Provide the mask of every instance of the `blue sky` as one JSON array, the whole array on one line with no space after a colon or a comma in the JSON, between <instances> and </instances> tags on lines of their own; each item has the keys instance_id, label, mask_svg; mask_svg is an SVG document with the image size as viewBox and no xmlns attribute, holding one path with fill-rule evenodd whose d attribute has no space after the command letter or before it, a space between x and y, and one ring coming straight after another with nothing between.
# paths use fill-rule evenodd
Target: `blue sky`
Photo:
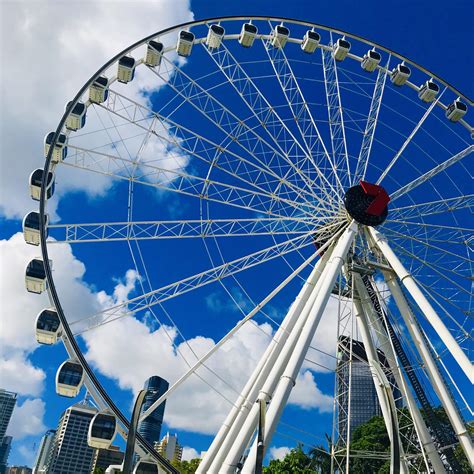
<instances>
[{"instance_id":1,"label":"blue sky","mask_svg":"<svg viewBox=\"0 0 474 474\"><path fill-rule=\"evenodd\" d=\"M131 11L131 5L118 2L100 3L104 23L99 30L88 15L90 4L82 12L80 4L72 3L70 14L77 13L78 21L71 21L69 30L77 33L73 46L61 35L47 35L35 47L57 68L52 80L60 82L57 90L44 80L41 63L35 62L31 82L24 85L27 98L30 88L34 93L29 104L9 110L2 118L2 186L2 220L0 238L7 242L21 229L20 214L32 205L23 204L28 174L34 166L31 157L33 150L38 157L35 166L41 166L42 135L55 127L63 105L84 81L110 56L144 34L189 19L193 15L195 19L218 16L254 14L296 18L334 27L369 39L403 54L439 75L470 97L474 96L472 76L474 68L472 49L472 7L469 2L458 1L433 3L404 1L387 2L382 9L379 2L362 2L340 1L336 9L333 2L273 2L257 0L250 7L242 2L195 1L189 5L183 0L170 12L172 1L138 4ZM5 357L21 361L26 374L35 379L34 386L6 386L2 388L20 390L23 421L29 416L36 416L30 432L23 427L14 427L19 439L14 444L10 459L11 464L30 464L43 430L55 427L60 414L72 402L55 395L54 380L56 368L66 358L63 346L37 348L29 341L16 344ZM70 303L64 303L75 317L87 315L94 305L81 306L81 296L87 299L101 291L109 297L127 283L125 274L132 266L130 255L122 243L99 248L73 247L74 257L66 251L62 255L64 266L71 265L71 286L64 288ZM187 340L203 336L216 340L242 317L219 287L206 288L167 303L165 308ZM309 382L307 394L320 394L319 402L308 402L304 397L286 409L283 420L316 435L315 439L287 429L275 436L272 445L278 447L295 445L297 439L319 442L330 429L332 415L327 408L333 385L332 374L317 372L315 376L317 390ZM126 220L127 199L123 184L109 187L106 196L84 194L80 185L66 173L60 177L71 189L58 204L57 213L67 221L93 221L106 215L111 220ZM178 249L172 241L161 241L156 265L149 265L153 287L207 267L202 242L184 241ZM137 187L135 218L174 218L199 215L196 203L158 197L148 189ZM29 58L30 29L45 23L44 13L36 9L40 3L51 9L51 2L18 3L21 7L3 6L2 21L18 25L17 41L24 35L24 45L2 37L13 57L12 43ZM120 407L129 414L132 401L132 389L136 391L139 384L134 376L119 378L117 370L86 344L92 340L80 341L101 374L101 379ZM269 263L265 276L257 270L251 272L241 282L257 302L280 280L278 276L289 267L280 263ZM181 443L198 451L205 450L212 438L204 432L211 430L210 424L195 432L175 413L166 428L178 432ZM299 283L295 282L286 293L275 300L269 313L276 321L281 320ZM260 316L256 319L262 330L246 334L250 340L263 347L268 338L268 320ZM23 143L23 133L11 134L6 122L19 123L25 130L43 128L33 134L34 143ZM136 34L125 41L117 32L129 16L137 21L132 30ZM170 357L163 360L176 365L161 368L165 371L184 368L177 358L158 351L150 351L150 357ZM144 341L165 346L167 336L174 334L171 328L167 334L144 335ZM239 247L224 242L222 249L227 259L241 255ZM156 247L144 242L142 250L147 262L154 262ZM75 74L62 83L61 61L70 65ZM235 282L228 286L245 308L249 306ZM14 73L22 75L28 66L27 62L18 60ZM20 324L13 338L26 338L27 327ZM117 331L116 335L124 345L113 350L126 349L126 333ZM27 157L10 167L6 160L10 156ZM238 362L239 349L246 345L243 338L232 349ZM172 324L160 308L155 314L168 326ZM48 94L53 97L51 111L38 110L48 104ZM21 257L23 252L18 243L10 255ZM143 327L135 325L125 328L142 335ZM37 306L28 299L24 311ZM151 315L146 315L155 330L158 326ZM94 339L95 343L107 342L105 335ZM193 342L206 348L209 340ZM454 171L456 179L466 179L459 171ZM213 216L226 217L216 207ZM107 35L107 45L100 44L102 35ZM15 304L5 303L6 309L16 308ZM146 350L137 360L147 360ZM290 257L290 263L295 264L302 260ZM60 53L51 61L54 48ZM162 100L159 92L151 101ZM152 19L161 17L156 28ZM140 283L131 276L132 286ZM422 191L414 199L425 198ZM210 251L215 257L217 250L214 246ZM186 66L192 72L195 63ZM437 131L437 122L429 123ZM55 267L58 276L62 269ZM454 366L448 357L447 365ZM220 401L219 410L226 404ZM232 369L225 372L231 377Z\"/></svg>"}]
</instances>

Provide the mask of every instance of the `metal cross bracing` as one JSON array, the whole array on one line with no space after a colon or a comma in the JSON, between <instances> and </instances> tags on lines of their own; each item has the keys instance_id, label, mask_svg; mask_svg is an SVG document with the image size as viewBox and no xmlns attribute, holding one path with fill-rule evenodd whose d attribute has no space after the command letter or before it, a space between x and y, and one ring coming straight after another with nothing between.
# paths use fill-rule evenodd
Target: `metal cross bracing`
<instances>
[{"instance_id":1,"label":"metal cross bracing","mask_svg":"<svg viewBox=\"0 0 474 474\"><path fill-rule=\"evenodd\" d=\"M362 142L354 174L355 182L359 179L364 179L369 161L377 124L387 77L391 56L389 55L385 66L385 70L379 69L375 85L365 128L363 135Z\"/></svg>"},{"instance_id":2,"label":"metal cross bracing","mask_svg":"<svg viewBox=\"0 0 474 474\"><path fill-rule=\"evenodd\" d=\"M314 190L301 187L301 183L307 181L308 177L299 170L298 177L302 179L295 184L289 181L286 177L281 175L252 150L239 140L238 135L232 135L232 130L228 134L228 129L210 118L212 124L222 132L232 143L236 143L240 146L235 151L224 142L218 143L197 133L175 121L170 116L166 116L117 92L110 91L109 99L101 106L121 119L132 125L138 125L141 129L174 146L184 154L195 157L212 168L222 171L233 178L250 186L277 195L273 190L272 186L277 183L281 189L278 195L302 197L311 204L316 198ZM238 125L244 130L248 129L241 120ZM294 164L286 158L292 168ZM261 155L266 157L267 153Z\"/></svg>"},{"instance_id":3,"label":"metal cross bracing","mask_svg":"<svg viewBox=\"0 0 474 474\"><path fill-rule=\"evenodd\" d=\"M253 219L243 219L171 220L159 221L94 223L74 224L53 224L48 227L53 243L70 242L85 242L102 241L186 238L240 237L245 236L306 234L314 229L314 224L311 219L297 218L272 218L266 219L257 218ZM315 235L321 232L321 229L315 229Z\"/></svg>"},{"instance_id":4,"label":"metal cross bracing","mask_svg":"<svg viewBox=\"0 0 474 474\"><path fill-rule=\"evenodd\" d=\"M123 302L80 321L74 322L70 326L79 325L81 332L92 327L129 315L176 297L180 295L248 269L260 264L309 245L313 245L313 237L311 232L302 236L298 236L283 242L245 256L191 276Z\"/></svg>"},{"instance_id":5,"label":"metal cross bracing","mask_svg":"<svg viewBox=\"0 0 474 474\"><path fill-rule=\"evenodd\" d=\"M262 137L239 117L233 113L194 80L169 60L163 59L164 67L158 71L153 71L160 78L167 81L168 86L208 120L223 131L230 138L229 145L236 144L262 161L269 167L273 168L281 176L288 176L287 180L301 186L302 183L310 192L314 193L311 180L305 176L302 169L297 167L287 156ZM289 175L288 170L295 170ZM300 182L301 177L305 178Z\"/></svg>"},{"instance_id":6,"label":"metal cross bracing","mask_svg":"<svg viewBox=\"0 0 474 474\"><path fill-rule=\"evenodd\" d=\"M432 215L455 211L461 209L474 207L474 193L446 199L440 199L429 202L424 202L391 209L390 217L387 220L387 222L402 222L408 219L416 219L422 216ZM426 224L413 222L413 225L425 225L430 226L430 224Z\"/></svg>"},{"instance_id":7,"label":"metal cross bracing","mask_svg":"<svg viewBox=\"0 0 474 474\"><path fill-rule=\"evenodd\" d=\"M217 49L206 48L206 50L232 86L237 92L252 114L257 120L261 127L286 157L294 164L295 171L291 167L283 178L296 171L299 175L303 174L305 180L310 180L311 187L324 194L326 198L332 199L336 192L314 159L302 145L279 114L274 106L270 104L267 98L224 44L221 48Z\"/></svg>"},{"instance_id":8,"label":"metal cross bracing","mask_svg":"<svg viewBox=\"0 0 474 474\"><path fill-rule=\"evenodd\" d=\"M337 66L333 50L334 49L332 33L330 35L331 41L328 49L321 48L322 61L328 113L329 128L331 140L332 154L333 160L337 169L346 168L348 172L343 174L340 179L345 190L352 185L352 180L353 176L350 170L350 166L346 140L344 121L344 113L339 86ZM357 172L354 176L357 178Z\"/></svg>"},{"instance_id":9,"label":"metal cross bracing","mask_svg":"<svg viewBox=\"0 0 474 474\"><path fill-rule=\"evenodd\" d=\"M318 168L326 172L330 170L329 176L332 175L331 187L336 189L336 198L341 199L341 194L344 189L339 177L340 171L337 170L337 164L332 160L322 139L321 135L289 62L282 47L273 47L271 37L262 41L265 47L269 59L272 65L277 79L295 121L298 130L309 155L311 155L317 164ZM272 23L268 25L273 29Z\"/></svg>"}]
</instances>

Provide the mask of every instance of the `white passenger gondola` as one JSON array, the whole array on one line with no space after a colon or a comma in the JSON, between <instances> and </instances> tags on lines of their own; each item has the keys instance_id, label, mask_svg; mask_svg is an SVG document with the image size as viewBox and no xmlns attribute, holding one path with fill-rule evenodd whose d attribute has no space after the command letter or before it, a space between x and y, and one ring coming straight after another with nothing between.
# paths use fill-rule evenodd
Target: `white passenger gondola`
<instances>
[{"instance_id":1,"label":"white passenger gondola","mask_svg":"<svg viewBox=\"0 0 474 474\"><path fill-rule=\"evenodd\" d=\"M312 30L308 30L305 34L303 38L303 41L301 45L301 49L305 52L311 54L309 53L314 53L318 46L321 38L319 34L316 31Z\"/></svg>"},{"instance_id":2,"label":"white passenger gondola","mask_svg":"<svg viewBox=\"0 0 474 474\"><path fill-rule=\"evenodd\" d=\"M47 281L45 269L43 260L39 257L30 261L26 268L25 275L25 283L27 291L33 293L39 294L43 292L47 289Z\"/></svg>"},{"instance_id":3,"label":"white passenger gondola","mask_svg":"<svg viewBox=\"0 0 474 474\"><path fill-rule=\"evenodd\" d=\"M381 56L378 52L373 49L367 52L363 57L361 64L362 69L363 69L368 72L371 72L375 71L381 60Z\"/></svg>"},{"instance_id":4,"label":"white passenger gondola","mask_svg":"<svg viewBox=\"0 0 474 474\"><path fill-rule=\"evenodd\" d=\"M67 397L75 397L79 392L82 386L84 378L84 373L83 368L79 362L70 358L64 362L59 368L56 374L56 392L60 395Z\"/></svg>"},{"instance_id":5,"label":"white passenger gondola","mask_svg":"<svg viewBox=\"0 0 474 474\"><path fill-rule=\"evenodd\" d=\"M133 474L159 474L159 472L157 464L151 461L146 461L140 460L135 466L134 471L133 469Z\"/></svg>"},{"instance_id":6,"label":"white passenger gondola","mask_svg":"<svg viewBox=\"0 0 474 474\"><path fill-rule=\"evenodd\" d=\"M209 26L208 34L206 40L206 44L209 48L214 49L218 49L222 42L225 32L224 28L217 24L213 24Z\"/></svg>"},{"instance_id":7,"label":"white passenger gondola","mask_svg":"<svg viewBox=\"0 0 474 474\"><path fill-rule=\"evenodd\" d=\"M428 80L421 86L418 93L418 97L424 102L432 102L435 98L437 95L439 91L439 87L434 81L430 80Z\"/></svg>"},{"instance_id":8,"label":"white passenger gondola","mask_svg":"<svg viewBox=\"0 0 474 474\"><path fill-rule=\"evenodd\" d=\"M349 41L348 41L343 37L344 38L339 38L336 43L334 49L334 59L338 61L342 61L345 59L351 48L351 45Z\"/></svg>"},{"instance_id":9,"label":"white passenger gondola","mask_svg":"<svg viewBox=\"0 0 474 474\"><path fill-rule=\"evenodd\" d=\"M258 31L257 27L254 25L250 23L245 23L242 27L241 32L239 38L239 43L244 47L248 48L252 46L256 38Z\"/></svg>"},{"instance_id":10,"label":"white passenger gondola","mask_svg":"<svg viewBox=\"0 0 474 474\"><path fill-rule=\"evenodd\" d=\"M51 308L42 310L38 315L36 319L35 327L36 339L39 343L51 345L56 343L59 335L61 326L59 317L55 309Z\"/></svg>"},{"instance_id":11,"label":"white passenger gondola","mask_svg":"<svg viewBox=\"0 0 474 474\"><path fill-rule=\"evenodd\" d=\"M41 189L41 185L43 176L43 169L40 168L33 171L30 175L29 180L30 194L32 199L38 201L40 200ZM54 194L55 182L54 174L52 172L48 172L47 184L46 193L46 198L49 199Z\"/></svg>"},{"instance_id":12,"label":"white passenger gondola","mask_svg":"<svg viewBox=\"0 0 474 474\"><path fill-rule=\"evenodd\" d=\"M67 154L67 138L65 134L59 134L58 138L54 147L52 154L52 162L57 163L62 161L66 158ZM44 153L45 159L47 156L52 143L55 132L50 132L45 136L44 143Z\"/></svg>"},{"instance_id":13,"label":"white passenger gondola","mask_svg":"<svg viewBox=\"0 0 474 474\"><path fill-rule=\"evenodd\" d=\"M110 446L117 432L117 424L115 416L108 412L98 412L90 422L88 433L88 446L99 449L108 449Z\"/></svg>"},{"instance_id":14,"label":"white passenger gondola","mask_svg":"<svg viewBox=\"0 0 474 474\"><path fill-rule=\"evenodd\" d=\"M401 86L405 84L408 80L411 74L411 72L410 68L403 63L401 63L396 66L392 71L391 77L391 81L394 85L399 86Z\"/></svg>"},{"instance_id":15,"label":"white passenger gondola","mask_svg":"<svg viewBox=\"0 0 474 474\"><path fill-rule=\"evenodd\" d=\"M127 83L133 80L135 74L136 62L134 58L130 56L124 56L118 60L118 65L117 76L117 80L122 83Z\"/></svg>"},{"instance_id":16,"label":"white passenger gondola","mask_svg":"<svg viewBox=\"0 0 474 474\"><path fill-rule=\"evenodd\" d=\"M456 122L462 119L467 112L467 105L465 104L458 98L447 107L446 112L446 117L452 122Z\"/></svg>"},{"instance_id":17,"label":"white passenger gondola","mask_svg":"<svg viewBox=\"0 0 474 474\"><path fill-rule=\"evenodd\" d=\"M278 48L283 48L286 44L288 40L290 33L289 29L283 25L277 25L273 31L272 30L271 38L270 40L273 47Z\"/></svg>"},{"instance_id":18,"label":"white passenger gondola","mask_svg":"<svg viewBox=\"0 0 474 474\"><path fill-rule=\"evenodd\" d=\"M109 465L105 470L105 474L121 474L123 470L123 465Z\"/></svg>"},{"instance_id":19,"label":"white passenger gondola","mask_svg":"<svg viewBox=\"0 0 474 474\"><path fill-rule=\"evenodd\" d=\"M81 102L77 102L67 117L65 125L67 129L72 131L76 131L80 129L85 125L87 108L85 104ZM66 109L70 106L71 102L67 102Z\"/></svg>"},{"instance_id":20,"label":"white passenger gondola","mask_svg":"<svg viewBox=\"0 0 474 474\"><path fill-rule=\"evenodd\" d=\"M180 31L176 48L177 53L179 56L186 57L190 56L195 38L194 34L186 30Z\"/></svg>"},{"instance_id":21,"label":"white passenger gondola","mask_svg":"<svg viewBox=\"0 0 474 474\"><path fill-rule=\"evenodd\" d=\"M94 103L102 103L106 101L108 97L109 91L109 79L104 76L99 76L92 84L89 89L89 100Z\"/></svg>"},{"instance_id":22,"label":"white passenger gondola","mask_svg":"<svg viewBox=\"0 0 474 474\"><path fill-rule=\"evenodd\" d=\"M150 67L158 67L161 63L164 46L163 43L153 40L151 40L147 45L147 49L145 59L145 64Z\"/></svg>"},{"instance_id":23,"label":"white passenger gondola","mask_svg":"<svg viewBox=\"0 0 474 474\"><path fill-rule=\"evenodd\" d=\"M37 211L32 211L26 215L23 219L22 226L24 238L26 243L33 245L40 245L40 215ZM46 225L48 224L48 215L45 215ZM46 238L48 234L48 230L46 228Z\"/></svg>"}]
</instances>

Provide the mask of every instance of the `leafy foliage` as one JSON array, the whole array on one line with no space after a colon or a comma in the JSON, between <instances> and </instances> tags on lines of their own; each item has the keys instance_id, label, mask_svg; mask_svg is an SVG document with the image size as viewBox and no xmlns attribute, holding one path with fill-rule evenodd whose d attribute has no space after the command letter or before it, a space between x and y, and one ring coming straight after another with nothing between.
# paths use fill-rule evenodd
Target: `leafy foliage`
<instances>
[{"instance_id":1,"label":"leafy foliage","mask_svg":"<svg viewBox=\"0 0 474 474\"><path fill-rule=\"evenodd\" d=\"M189 461L179 461L181 462L173 461L173 463L172 463L174 467L178 468L181 474L194 474L196 471L201 461L200 457Z\"/></svg>"}]
</instances>

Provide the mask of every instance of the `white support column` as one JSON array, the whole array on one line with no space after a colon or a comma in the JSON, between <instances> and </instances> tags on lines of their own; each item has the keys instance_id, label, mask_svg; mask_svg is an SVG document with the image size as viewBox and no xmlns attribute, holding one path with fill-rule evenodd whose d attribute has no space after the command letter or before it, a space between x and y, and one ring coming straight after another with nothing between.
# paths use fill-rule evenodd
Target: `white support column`
<instances>
[{"instance_id":1,"label":"white support column","mask_svg":"<svg viewBox=\"0 0 474 474\"><path fill-rule=\"evenodd\" d=\"M259 391L268 375L275 361L297 320L321 274L332 251L330 248L317 263L297 297L291 306L284 320L266 350L224 422L199 466L196 474L218 472L223 460L227 454L256 399Z\"/></svg>"},{"instance_id":2,"label":"white support column","mask_svg":"<svg viewBox=\"0 0 474 474\"><path fill-rule=\"evenodd\" d=\"M383 328L383 322L379 319L379 315L375 311L370 297L360 275L355 274L356 287L364 310L367 315L370 326L374 329L380 344L380 348L384 353L397 385L401 392L407 402L408 408L415 426L416 431L419 438L424 458L426 453L436 474L442 474L446 472L443 464L429 432L419 410L414 397L406 381L396 358L395 353L387 333Z\"/></svg>"},{"instance_id":3,"label":"white support column","mask_svg":"<svg viewBox=\"0 0 474 474\"><path fill-rule=\"evenodd\" d=\"M383 378L380 377L380 372L383 372L380 366L377 351L372 339L368 322L361 300L363 297L359 291L363 294L361 286L363 287L363 283L359 275L355 275L354 278L356 294L354 298L355 314L358 327L367 357L367 361L371 372L378 399L380 405L386 428L388 434L391 442L393 442L392 437L392 410L390 405L393 401L394 406L393 395L391 389L387 392L383 384ZM401 468L400 472L407 474L408 472L401 441L398 439L401 456Z\"/></svg>"},{"instance_id":4,"label":"white support column","mask_svg":"<svg viewBox=\"0 0 474 474\"><path fill-rule=\"evenodd\" d=\"M324 273L316 290L317 294L310 311L305 321L300 334L292 333L297 338L294 349L289 343L280 355L279 362L289 361L279 381L267 411L265 435L268 447L293 387L309 346L312 340L333 288L338 274L344 263L348 252L358 229L357 223L352 222L339 239L329 261L325 268ZM257 445L254 443L242 470L241 474L252 474L255 467ZM226 464L226 469L230 466Z\"/></svg>"},{"instance_id":5,"label":"white support column","mask_svg":"<svg viewBox=\"0 0 474 474\"><path fill-rule=\"evenodd\" d=\"M438 335L472 384L474 384L474 368L469 359L433 308L416 283L412 276L397 257L391 248L386 238L374 228L369 228L369 232L372 238L400 280L407 289Z\"/></svg>"},{"instance_id":6,"label":"white support column","mask_svg":"<svg viewBox=\"0 0 474 474\"><path fill-rule=\"evenodd\" d=\"M421 331L397 281L395 276L389 272L383 271L384 277L391 293L407 327L414 343L422 358L426 372L436 393L444 408L463 449L470 463L471 467L474 467L474 450L470 435L458 411L456 406L447 389L422 335Z\"/></svg>"}]
</instances>

